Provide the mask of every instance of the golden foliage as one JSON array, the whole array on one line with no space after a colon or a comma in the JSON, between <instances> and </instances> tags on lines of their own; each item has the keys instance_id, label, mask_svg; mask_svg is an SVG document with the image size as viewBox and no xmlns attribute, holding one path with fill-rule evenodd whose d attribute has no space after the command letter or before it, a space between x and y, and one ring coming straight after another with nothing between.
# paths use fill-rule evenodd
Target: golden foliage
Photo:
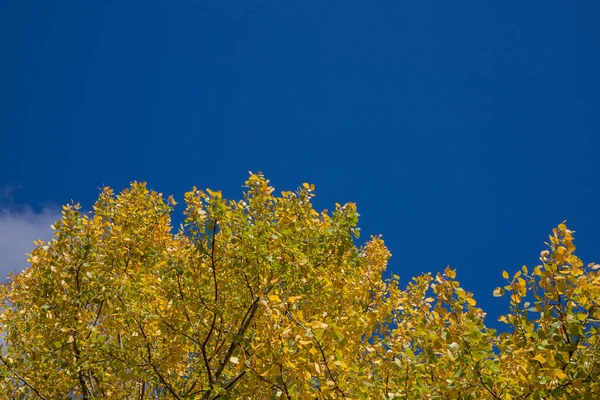
<instances>
[{"instance_id":1,"label":"golden foliage","mask_svg":"<svg viewBox=\"0 0 600 400\"><path fill-rule=\"evenodd\" d=\"M170 217L175 203L138 182L118 195L104 188L90 214L82 214L77 204L65 206L50 243L38 242L29 260L31 265L2 287L0 325L5 343L0 358L0 397L19 399L109 398L113 399L322 398L497 399L596 398L600 392L600 348L599 337L600 265L584 265L574 254L573 235L563 223L553 230L548 250L541 253L542 264L529 271L525 266L512 277L505 271L506 286L494 290L494 296L510 295L510 312L499 319L509 325L509 333L498 334L484 325L484 314L473 297L456 282L456 271L447 267L443 274L418 276L401 289L397 277L382 279L390 255L381 238L373 236L363 247L356 247L358 213L354 204L336 205L334 212L316 212L311 204L315 186L306 183L296 191L274 196L268 181L259 173L246 180L247 190L241 201L225 200L220 192L193 190L185 194L185 225L173 234Z\"/></svg>"}]
</instances>

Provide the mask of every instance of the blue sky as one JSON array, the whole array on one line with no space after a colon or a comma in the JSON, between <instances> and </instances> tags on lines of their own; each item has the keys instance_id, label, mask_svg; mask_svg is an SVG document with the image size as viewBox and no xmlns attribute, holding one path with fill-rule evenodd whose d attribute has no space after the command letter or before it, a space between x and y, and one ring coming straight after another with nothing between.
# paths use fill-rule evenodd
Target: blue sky
<instances>
[{"instance_id":1,"label":"blue sky","mask_svg":"<svg viewBox=\"0 0 600 400\"><path fill-rule=\"evenodd\" d=\"M506 308L506 299L492 298L492 288L502 284L501 271L536 265L549 231L566 218L585 262L600 260L599 166L597 156L600 145L600 3L592 0L528 2L506 1L339 1L164 1L7 1L0 3L0 130L2 137L0 164L0 273L19 267L35 236L47 237L50 221L58 214L58 206L73 199L89 208L103 184L120 190L133 180L147 181L152 188L180 199L193 185L223 190L226 196L238 198L248 171L263 171L278 190L292 190L306 181L317 185L316 207L331 208L335 202L357 202L364 236L381 233L393 254L389 269L405 280L422 272L443 270L448 264L458 269L458 279L494 317Z\"/></svg>"}]
</instances>

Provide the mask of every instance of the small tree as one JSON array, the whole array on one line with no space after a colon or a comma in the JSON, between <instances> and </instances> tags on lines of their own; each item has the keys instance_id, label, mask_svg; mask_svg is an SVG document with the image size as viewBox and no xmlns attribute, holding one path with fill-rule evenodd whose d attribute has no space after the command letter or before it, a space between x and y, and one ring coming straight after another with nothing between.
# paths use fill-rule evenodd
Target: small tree
<instances>
[{"instance_id":1,"label":"small tree","mask_svg":"<svg viewBox=\"0 0 600 400\"><path fill-rule=\"evenodd\" d=\"M65 206L50 243L38 242L30 258L31 266L3 286L0 323L5 343L0 359L0 397L17 399L114 398L120 399L315 398L563 398L593 397L599 390L600 358L598 338L600 279L597 266L584 267L574 253L572 234L562 223L551 237L550 250L542 253L542 264L530 272L525 268L494 293L500 297L506 290L511 296L511 312L500 319L511 325L511 333L500 335L484 326L484 314L470 293L461 288L450 267L434 278L429 274L416 277L402 290L396 278L381 280L390 255L380 237L373 237L362 247L356 247L358 213L354 204L337 205L333 213L315 211L311 204L314 187L306 183L299 190L276 195L261 174L249 176L243 201L225 201L219 192L193 190L185 194L185 225L173 234L170 216L175 203L137 182L117 196L109 188L103 190L90 215L82 214L78 205Z\"/></svg>"}]
</instances>

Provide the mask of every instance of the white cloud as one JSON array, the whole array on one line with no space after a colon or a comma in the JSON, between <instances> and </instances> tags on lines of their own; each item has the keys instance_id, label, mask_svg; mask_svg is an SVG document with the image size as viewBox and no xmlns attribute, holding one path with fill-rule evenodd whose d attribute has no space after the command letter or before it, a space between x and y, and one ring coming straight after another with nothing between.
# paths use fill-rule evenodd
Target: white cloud
<instances>
[{"instance_id":1,"label":"white cloud","mask_svg":"<svg viewBox=\"0 0 600 400\"><path fill-rule=\"evenodd\" d=\"M39 239L47 241L52 238L52 230L49 226L61 218L60 210L47 207L38 212L27 206L17 208L13 207L0 207L0 281L4 281L9 272L23 270L27 265L25 253L31 253L34 247L33 241Z\"/></svg>"}]
</instances>

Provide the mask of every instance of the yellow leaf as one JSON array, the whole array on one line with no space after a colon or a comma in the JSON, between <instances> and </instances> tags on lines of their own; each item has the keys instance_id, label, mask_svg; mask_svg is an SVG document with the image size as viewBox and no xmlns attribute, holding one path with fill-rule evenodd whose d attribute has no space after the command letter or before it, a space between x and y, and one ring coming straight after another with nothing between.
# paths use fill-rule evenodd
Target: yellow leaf
<instances>
[{"instance_id":1,"label":"yellow leaf","mask_svg":"<svg viewBox=\"0 0 600 400\"><path fill-rule=\"evenodd\" d=\"M565 224L564 223L560 223L562 224L558 224L560 225L558 226L559 230L565 232L566 230L567 229Z\"/></svg>"},{"instance_id":2,"label":"yellow leaf","mask_svg":"<svg viewBox=\"0 0 600 400\"><path fill-rule=\"evenodd\" d=\"M502 274L502 275L504 279L508 279L509 277L509 275L507 271L503 271Z\"/></svg>"},{"instance_id":3,"label":"yellow leaf","mask_svg":"<svg viewBox=\"0 0 600 400\"><path fill-rule=\"evenodd\" d=\"M326 329L328 326L328 324L320 321L313 321L310 325L315 329Z\"/></svg>"},{"instance_id":4,"label":"yellow leaf","mask_svg":"<svg viewBox=\"0 0 600 400\"><path fill-rule=\"evenodd\" d=\"M447 266L444 272L450 279L454 279L456 276L456 270L451 270L449 266Z\"/></svg>"},{"instance_id":5,"label":"yellow leaf","mask_svg":"<svg viewBox=\"0 0 600 400\"><path fill-rule=\"evenodd\" d=\"M517 271L514 276L513 278L517 278L520 277L521 273L521 271Z\"/></svg>"},{"instance_id":6,"label":"yellow leaf","mask_svg":"<svg viewBox=\"0 0 600 400\"><path fill-rule=\"evenodd\" d=\"M280 302L282 301L280 297L276 295L269 295L268 297L270 301L275 302Z\"/></svg>"},{"instance_id":7,"label":"yellow leaf","mask_svg":"<svg viewBox=\"0 0 600 400\"><path fill-rule=\"evenodd\" d=\"M494 297L499 297L503 296L504 292L504 289L497 287L499 288L494 289L493 294Z\"/></svg>"},{"instance_id":8,"label":"yellow leaf","mask_svg":"<svg viewBox=\"0 0 600 400\"><path fill-rule=\"evenodd\" d=\"M532 359L535 360L541 363L542 364L543 364L547 361L546 360L541 354L538 354Z\"/></svg>"},{"instance_id":9,"label":"yellow leaf","mask_svg":"<svg viewBox=\"0 0 600 400\"><path fill-rule=\"evenodd\" d=\"M472 306L474 306L478 303L471 297L468 297L467 300L468 304Z\"/></svg>"}]
</instances>

